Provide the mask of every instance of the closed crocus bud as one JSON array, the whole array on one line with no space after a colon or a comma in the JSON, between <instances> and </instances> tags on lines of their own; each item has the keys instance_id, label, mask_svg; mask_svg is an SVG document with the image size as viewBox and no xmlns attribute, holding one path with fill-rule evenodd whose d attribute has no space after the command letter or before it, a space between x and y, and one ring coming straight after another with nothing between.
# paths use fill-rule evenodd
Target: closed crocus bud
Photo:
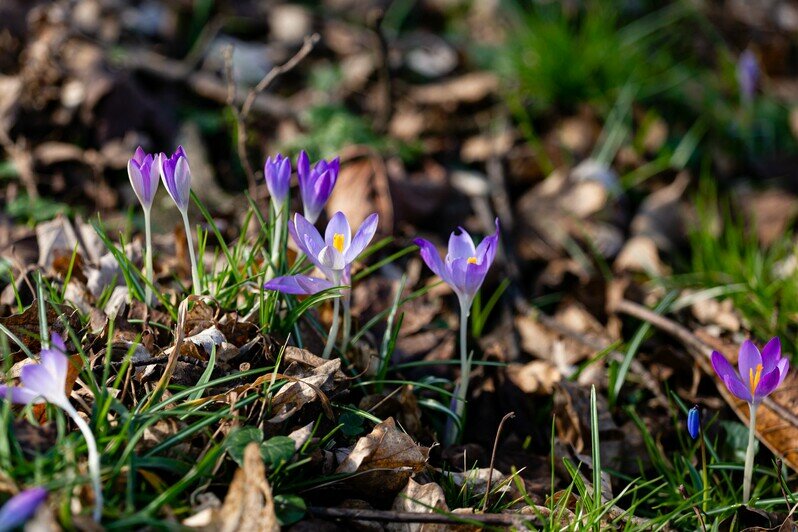
<instances>
[{"instance_id":1,"label":"closed crocus bud","mask_svg":"<svg viewBox=\"0 0 798 532\"><path fill-rule=\"evenodd\" d=\"M26 522L33 516L40 505L46 500L48 493L43 487L34 487L23 491L8 500L0 509L0 532L10 531L22 525Z\"/></svg>"},{"instance_id":2,"label":"closed crocus bud","mask_svg":"<svg viewBox=\"0 0 798 532\"><path fill-rule=\"evenodd\" d=\"M746 49L740 56L737 65L737 76L741 95L744 101L752 101L756 93L760 76L760 66L755 54L750 49Z\"/></svg>"},{"instance_id":3,"label":"closed crocus bud","mask_svg":"<svg viewBox=\"0 0 798 532\"><path fill-rule=\"evenodd\" d=\"M143 208L148 209L151 207L154 197L157 191L159 179L159 172L153 155L147 153L139 146L135 152L133 157L128 161L128 174L133 189Z\"/></svg>"},{"instance_id":4,"label":"closed crocus bud","mask_svg":"<svg viewBox=\"0 0 798 532\"><path fill-rule=\"evenodd\" d=\"M311 224L315 223L328 200L337 181L340 168L339 157L328 161L321 159L311 168L307 153L303 150L298 157L297 166L298 181L304 209L304 216Z\"/></svg>"},{"instance_id":5,"label":"closed crocus bud","mask_svg":"<svg viewBox=\"0 0 798 532\"><path fill-rule=\"evenodd\" d=\"M183 212L187 211L190 199L191 183L191 176L188 159L181 145L171 157L167 157L164 153L158 154L158 166L160 175L165 187L180 211Z\"/></svg>"},{"instance_id":6,"label":"closed crocus bud","mask_svg":"<svg viewBox=\"0 0 798 532\"><path fill-rule=\"evenodd\" d=\"M267 158L264 167L264 173L265 179L273 205L282 205L286 200L288 195L292 168L290 160L281 154L277 154L274 158L270 157Z\"/></svg>"},{"instance_id":7,"label":"closed crocus bud","mask_svg":"<svg viewBox=\"0 0 798 532\"><path fill-rule=\"evenodd\" d=\"M699 407L696 405L691 408L688 412L687 420L687 424L688 432L693 439L697 439L699 435L700 431L700 414Z\"/></svg>"}]
</instances>

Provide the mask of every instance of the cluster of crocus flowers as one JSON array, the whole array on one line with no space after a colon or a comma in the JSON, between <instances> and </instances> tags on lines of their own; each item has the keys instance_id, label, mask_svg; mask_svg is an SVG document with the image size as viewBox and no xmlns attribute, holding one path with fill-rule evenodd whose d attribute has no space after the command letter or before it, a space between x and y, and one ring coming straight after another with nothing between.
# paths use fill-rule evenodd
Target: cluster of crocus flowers
<instances>
[{"instance_id":1,"label":"cluster of crocus flowers","mask_svg":"<svg viewBox=\"0 0 798 532\"><path fill-rule=\"evenodd\" d=\"M375 213L368 216L353 236L349 222L343 212L338 212L333 215L328 224L323 238L314 225L298 212L289 224L289 233L299 249L325 277L321 278L304 275L281 276L271 280L265 284L264 288L290 294L301 295L308 295L337 286L347 285L350 281L350 266L370 242L376 232L379 216ZM322 357L329 358L339 329L339 298L334 300L334 313L331 327ZM348 332L349 315L345 319L343 350L348 342Z\"/></svg>"},{"instance_id":2,"label":"cluster of crocus flowers","mask_svg":"<svg viewBox=\"0 0 798 532\"><path fill-rule=\"evenodd\" d=\"M757 407L762 401L782 384L789 370L789 360L781 355L781 346L779 338L775 337L764 346L761 352L750 340L746 340L740 348L738 356L738 372L721 353L714 351L711 357L713 367L718 376L733 395L749 404L749 436L744 471L743 502L747 503L750 499L753 468Z\"/></svg>"},{"instance_id":3,"label":"cluster of crocus flowers","mask_svg":"<svg viewBox=\"0 0 798 532\"><path fill-rule=\"evenodd\" d=\"M50 347L40 351L40 364L28 364L22 368L20 377L21 386L0 385L0 396L18 404L37 404L47 402L62 409L73 421L83 435L88 449L88 464L94 490L95 504L93 516L97 522L101 518L103 502L100 474L100 459L95 439L89 426L78 413L69 401L65 389L69 363L64 342L60 335L53 333L50 342Z\"/></svg>"},{"instance_id":4,"label":"cluster of crocus flowers","mask_svg":"<svg viewBox=\"0 0 798 532\"><path fill-rule=\"evenodd\" d=\"M131 184L142 206L145 220L146 260L146 274L148 282L145 299L149 305L152 296L151 287L153 280L151 229L150 214L154 198L158 188L158 178L162 180L168 193L180 211L183 221L188 245L194 294L200 292L199 278L197 265L188 217L188 211L191 189L191 174L187 156L181 145L171 157L163 153L154 155L145 153L140 146L128 163L128 173Z\"/></svg>"},{"instance_id":5,"label":"cluster of crocus flowers","mask_svg":"<svg viewBox=\"0 0 798 532\"><path fill-rule=\"evenodd\" d=\"M430 269L454 290L458 298L460 306L460 346L461 370L460 381L456 388L454 398L454 409L462 428L464 424L465 405L470 373L470 360L467 354L467 321L474 298L483 283L496 255L499 235L499 224L497 218L495 233L485 238L478 246L474 246L474 241L465 229L459 228L460 232L452 232L448 245L448 252L445 258L441 259L434 245L425 239L419 238L414 241L419 247L422 258ZM446 437L448 443L452 443L457 439L458 433L450 423Z\"/></svg>"},{"instance_id":6,"label":"cluster of crocus flowers","mask_svg":"<svg viewBox=\"0 0 798 532\"><path fill-rule=\"evenodd\" d=\"M0 532L5 532L13 530L27 522L35 513L41 504L46 500L48 493L43 487L34 487L22 491L8 500L0 509Z\"/></svg>"}]
</instances>

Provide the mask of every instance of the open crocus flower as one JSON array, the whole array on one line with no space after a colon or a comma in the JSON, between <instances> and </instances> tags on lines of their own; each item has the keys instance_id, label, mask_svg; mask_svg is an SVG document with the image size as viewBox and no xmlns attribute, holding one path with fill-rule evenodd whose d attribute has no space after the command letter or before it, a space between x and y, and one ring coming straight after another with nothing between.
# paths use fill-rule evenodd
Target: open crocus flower
<instances>
[{"instance_id":1,"label":"open crocus flower","mask_svg":"<svg viewBox=\"0 0 798 532\"><path fill-rule=\"evenodd\" d=\"M288 196L291 174L291 160L281 154L277 154L274 158L270 157L267 158L264 167L264 173L265 179L271 198L272 204L278 207L284 203Z\"/></svg>"},{"instance_id":2,"label":"open crocus flower","mask_svg":"<svg viewBox=\"0 0 798 532\"><path fill-rule=\"evenodd\" d=\"M157 190L159 181L159 169L152 154L148 154L139 146L136 150L133 157L128 161L128 174L132 187L142 206L145 210L150 208Z\"/></svg>"},{"instance_id":3,"label":"open crocus flower","mask_svg":"<svg viewBox=\"0 0 798 532\"><path fill-rule=\"evenodd\" d=\"M188 160L183 147L179 146L176 152L170 157L163 153L159 154L157 163L161 178L169 194L181 212L186 211L189 205L191 186L191 175Z\"/></svg>"},{"instance_id":4,"label":"open crocus flower","mask_svg":"<svg viewBox=\"0 0 798 532\"><path fill-rule=\"evenodd\" d=\"M778 337L774 337L764 347L761 353L750 340L746 340L740 348L738 356L739 374L721 353L713 351L711 359L714 370L731 393L749 404L749 436L744 468L743 491L743 503L747 504L750 499L755 449L755 439L757 407L765 398L780 386L786 377L789 369L789 360L781 355L781 345Z\"/></svg>"},{"instance_id":5,"label":"open crocus flower","mask_svg":"<svg viewBox=\"0 0 798 532\"><path fill-rule=\"evenodd\" d=\"M460 233L454 232L450 236L446 258L442 260L433 244L427 240L419 237L413 241L419 246L421 255L428 267L454 290L458 297L463 308L469 309L474 297L481 286L495 258L499 234L499 223L497 218L495 234L486 237L476 248L471 237L466 230L460 227Z\"/></svg>"},{"instance_id":6,"label":"open crocus flower","mask_svg":"<svg viewBox=\"0 0 798 532\"><path fill-rule=\"evenodd\" d=\"M367 218L353 236L348 221L343 213L338 212L330 219L323 238L314 225L299 213L295 214L294 220L289 223L289 232L297 246L324 275L326 279L321 279L304 275L278 277L266 283L265 288L291 294L309 295L338 285L347 278L347 272L352 263L371 241L377 229L378 216L375 212Z\"/></svg>"},{"instance_id":7,"label":"open crocus flower","mask_svg":"<svg viewBox=\"0 0 798 532\"><path fill-rule=\"evenodd\" d=\"M26 522L31 518L42 503L46 500L48 493L43 487L35 487L24 490L11 498L0 509L0 532L6 532L14 529L20 526Z\"/></svg>"},{"instance_id":8,"label":"open crocus flower","mask_svg":"<svg viewBox=\"0 0 798 532\"><path fill-rule=\"evenodd\" d=\"M751 340L746 340L739 349L738 363L739 373L735 370L724 356L715 350L712 354L711 359L714 370L732 394L741 399L750 403L757 404L776 389L785 380L789 367L789 360L781 356L781 347L779 339L775 337L766 344L761 353Z\"/></svg>"},{"instance_id":9,"label":"open crocus flower","mask_svg":"<svg viewBox=\"0 0 798 532\"><path fill-rule=\"evenodd\" d=\"M36 404L47 402L60 408L70 417L86 439L89 457L89 468L94 489L95 505L93 516L96 521L101 519L103 501L100 477L100 460L95 438L88 424L78 413L69 401L65 389L69 363L64 342L60 334L52 333L50 342L51 347L40 351L40 364L28 364L22 368L20 376L21 386L0 385L0 397L4 397L17 404Z\"/></svg>"},{"instance_id":10,"label":"open crocus flower","mask_svg":"<svg viewBox=\"0 0 798 532\"><path fill-rule=\"evenodd\" d=\"M311 168L307 153L303 150L298 157L297 166L298 181L304 209L304 216L311 224L315 223L328 200L336 183L340 168L339 157L328 161L321 159Z\"/></svg>"}]
</instances>

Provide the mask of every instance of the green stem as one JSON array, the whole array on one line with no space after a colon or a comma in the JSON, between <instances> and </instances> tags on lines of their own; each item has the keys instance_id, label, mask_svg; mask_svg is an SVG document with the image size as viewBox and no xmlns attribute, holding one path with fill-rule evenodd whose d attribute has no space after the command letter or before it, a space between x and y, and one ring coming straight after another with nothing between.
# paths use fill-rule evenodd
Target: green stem
<instances>
[{"instance_id":1,"label":"green stem","mask_svg":"<svg viewBox=\"0 0 798 532\"><path fill-rule=\"evenodd\" d=\"M351 332L351 288L345 288L342 296L343 300L343 328L341 348L341 352L346 356Z\"/></svg>"},{"instance_id":2,"label":"green stem","mask_svg":"<svg viewBox=\"0 0 798 532\"><path fill-rule=\"evenodd\" d=\"M453 423L448 425L447 444L452 444L459 440L465 427L465 409L470 376L470 362L467 351L467 325L470 307L461 299L460 307L460 381L456 387L454 396L455 406L455 413L459 421L459 431Z\"/></svg>"},{"instance_id":3,"label":"green stem","mask_svg":"<svg viewBox=\"0 0 798 532\"><path fill-rule=\"evenodd\" d=\"M333 347L338 334L339 324L339 319L340 297L336 297L334 300L333 309L333 320L322 356L325 359L329 359ZM337 286L340 282L340 274L334 271L333 276L333 283Z\"/></svg>"},{"instance_id":4,"label":"green stem","mask_svg":"<svg viewBox=\"0 0 798 532\"><path fill-rule=\"evenodd\" d=\"M152 293L152 288L154 276L153 271L153 253L152 244L151 221L151 208L145 206L144 210L145 230L145 250L146 254L145 265L145 272L147 283L145 289L145 304L149 305L153 304Z\"/></svg>"},{"instance_id":5,"label":"green stem","mask_svg":"<svg viewBox=\"0 0 798 532\"><path fill-rule=\"evenodd\" d=\"M705 514L708 510L708 499L709 495L708 474L708 466L706 458L706 446L704 438L703 428L699 428L699 434L701 451L702 469L702 487L703 499L702 508Z\"/></svg>"},{"instance_id":6,"label":"green stem","mask_svg":"<svg viewBox=\"0 0 798 532\"><path fill-rule=\"evenodd\" d=\"M93 487L95 502L93 513L93 519L97 522L101 520L103 505L103 497L100 472L100 459L95 438L89 426L80 416L71 404L67 401L61 406L64 410L73 420L83 435L87 445L88 453L88 461L89 471Z\"/></svg>"},{"instance_id":7,"label":"green stem","mask_svg":"<svg viewBox=\"0 0 798 532\"><path fill-rule=\"evenodd\" d=\"M750 499L755 450L756 414L757 404L749 403L749 434L748 445L746 453L744 472L743 497L743 504L748 504Z\"/></svg>"},{"instance_id":8,"label":"green stem","mask_svg":"<svg viewBox=\"0 0 798 532\"><path fill-rule=\"evenodd\" d=\"M188 219L187 210L181 212L184 224L188 247L191 266L193 292L195 295L201 292L196 258L195 255L192 238L190 224Z\"/></svg>"},{"instance_id":9,"label":"green stem","mask_svg":"<svg viewBox=\"0 0 798 532\"><path fill-rule=\"evenodd\" d=\"M266 281L271 280L275 275L279 262L280 251L282 242L283 228L283 214L286 204L278 205L272 205L276 210L275 220L272 233L272 244L269 259L269 264L267 270Z\"/></svg>"}]
</instances>

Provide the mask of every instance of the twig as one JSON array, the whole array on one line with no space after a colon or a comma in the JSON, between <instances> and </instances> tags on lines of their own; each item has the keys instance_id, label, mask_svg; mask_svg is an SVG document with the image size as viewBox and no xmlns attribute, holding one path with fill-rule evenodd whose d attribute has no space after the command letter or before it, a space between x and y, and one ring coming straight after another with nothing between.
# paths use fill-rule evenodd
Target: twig
<instances>
[{"instance_id":1,"label":"twig","mask_svg":"<svg viewBox=\"0 0 798 532\"><path fill-rule=\"evenodd\" d=\"M470 522L485 526L518 527L535 520L533 516L528 516L501 514L454 514L387 511L366 509L310 507L308 512L317 517L325 518L398 523L425 523L448 524L457 523L466 524Z\"/></svg>"},{"instance_id":2,"label":"twig","mask_svg":"<svg viewBox=\"0 0 798 532\"><path fill-rule=\"evenodd\" d=\"M710 375L714 372L711 365L710 359L713 349L686 328L676 322L656 313L641 305L627 300L622 300L615 304L612 310L629 315L648 322L667 333L675 337L691 350L700 355L695 359L705 372ZM776 402L770 397L766 397L761 403L795 426L798 426L798 417Z\"/></svg>"},{"instance_id":3,"label":"twig","mask_svg":"<svg viewBox=\"0 0 798 532\"><path fill-rule=\"evenodd\" d=\"M498 426L492 451L486 488L485 498L484 498L482 511L485 512L486 510L491 488L492 478L494 470L495 458L500 436L505 422L515 416L515 412L509 412L503 416Z\"/></svg>"},{"instance_id":4,"label":"twig","mask_svg":"<svg viewBox=\"0 0 798 532\"><path fill-rule=\"evenodd\" d=\"M696 505L691 505L701 525L703 532L706 532L706 528L703 516L701 512ZM689 498L684 485L679 485L678 489L680 493L686 502Z\"/></svg>"},{"instance_id":5,"label":"twig","mask_svg":"<svg viewBox=\"0 0 798 532\"><path fill-rule=\"evenodd\" d=\"M377 108L376 116L374 122L374 128L379 133L386 133L393 111L393 99L389 59L389 46L385 35L382 29L382 24L385 14L384 10L380 9L376 9L371 15L370 19L377 42L378 46L376 47L377 57L377 66L379 87L381 94L381 101Z\"/></svg>"},{"instance_id":6,"label":"twig","mask_svg":"<svg viewBox=\"0 0 798 532\"><path fill-rule=\"evenodd\" d=\"M248 159L246 151L246 121L257 97L279 76L293 69L308 55L320 38L319 34L315 33L305 37L302 47L287 61L283 64L272 68L249 92L240 109L236 104L236 88L232 64L233 47L231 44L225 51L225 70L227 81L227 97L226 102L233 113L236 122L237 136L237 149L238 155L247 176L250 194L255 197L256 184L257 178L255 172Z\"/></svg>"}]
</instances>

